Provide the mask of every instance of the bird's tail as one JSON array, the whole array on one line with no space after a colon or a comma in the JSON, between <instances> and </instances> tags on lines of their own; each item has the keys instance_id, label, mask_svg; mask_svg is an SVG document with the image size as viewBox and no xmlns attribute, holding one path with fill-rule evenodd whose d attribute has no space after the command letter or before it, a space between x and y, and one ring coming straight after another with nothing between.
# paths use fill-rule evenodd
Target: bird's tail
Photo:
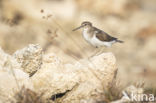
<instances>
[{"instance_id":1,"label":"bird's tail","mask_svg":"<svg viewBox=\"0 0 156 103\"><path fill-rule=\"evenodd\" d=\"M125 42L117 39L116 42L123 43Z\"/></svg>"}]
</instances>

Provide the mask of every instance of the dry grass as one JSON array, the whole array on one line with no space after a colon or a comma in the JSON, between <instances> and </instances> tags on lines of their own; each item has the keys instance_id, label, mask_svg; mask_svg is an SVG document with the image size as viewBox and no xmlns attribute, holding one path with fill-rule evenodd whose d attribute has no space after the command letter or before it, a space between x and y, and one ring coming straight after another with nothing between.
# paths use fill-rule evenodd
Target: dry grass
<instances>
[{"instance_id":1,"label":"dry grass","mask_svg":"<svg viewBox=\"0 0 156 103\"><path fill-rule=\"evenodd\" d=\"M27 88L24 87L23 86L19 92L15 94L16 103L51 103L49 102L48 102L44 99L43 99L42 95L44 94L38 94L35 92Z\"/></svg>"},{"instance_id":2,"label":"dry grass","mask_svg":"<svg viewBox=\"0 0 156 103\"><path fill-rule=\"evenodd\" d=\"M4 0L0 0L0 10L4 13L0 17L1 27L6 27L6 31L1 28L0 33L1 31L0 37L2 42L0 42L2 47L8 52L12 53L17 49L21 48L30 43L40 43L43 47L44 51L54 52L54 50L63 51L60 57L65 57L64 54L69 55L77 60L83 57L82 53L83 54L88 56L89 47L85 47L87 46L83 42L79 43L81 40L79 35L77 34L81 32L76 33L75 32L76 36L69 32L70 28L72 30L74 26L78 25L82 19L78 19L82 16L79 16L69 21L75 24L69 26L70 22L65 19L58 21L52 18L56 15L49 14L46 10L38 7L38 10L41 14L40 20L36 19L32 19L31 17L34 13L34 9L32 6L32 15L29 15L25 12L17 12L21 10L15 10L10 5L9 7L3 4ZM116 56L120 67L125 69L140 68L144 67L144 63L148 65L152 68L155 66L152 58L156 58L154 49L148 50L155 47L155 42L147 41L151 36L155 37L156 32L154 20L155 20L155 16L151 13L146 14L147 10L144 14L142 10L141 12L137 12L137 14L129 13L127 19L123 20L112 16L108 20L108 15L104 16L100 19L101 16L97 16L102 13L92 14L91 17L86 13L87 19L91 20L95 23L99 24L104 30L109 31L114 31L114 34L119 33L119 37L124 39L126 42L124 47L118 45L111 48L115 48L111 50ZM122 92L123 88L121 82L115 76L113 80L109 85L108 88L104 90L104 97L105 95L104 101L108 102L122 98ZM38 94L31 90L23 87L20 92L16 94L15 98L18 102L16 103L45 103L45 100L43 99L41 94ZM122 10L128 10L128 12L135 9L139 10L142 3L138 0L132 0L134 1L129 1L129 5L126 5L126 9ZM92 11L91 10L90 6L91 1L86 2L81 0L74 0L82 3L77 3L78 8L79 7L83 6L86 12ZM156 97L156 88L151 86L152 87L144 88L144 93L150 94L153 93ZM148 70L144 75L150 80L155 77L155 72L151 72ZM143 41L151 42L150 48L146 49L142 49L149 46L141 42L141 46L136 44L139 40ZM104 10L103 8L108 8L101 6L100 8L101 2L97 6L95 3L95 11ZM126 14L121 11L114 12L123 16ZM6 14L13 15L13 18L8 19ZM144 29L143 27L137 24L141 24L143 25L147 23L149 26L145 25ZM41 39L36 38L40 37L45 37L45 34L47 38ZM19 6L16 4L12 4L10 3L14 7ZM102 12L107 14L112 9L108 9L108 12ZM53 28L54 24L58 29ZM113 5L108 4L109 8ZM43 20L45 20L44 23L40 23ZM18 4L26 4L21 2ZM137 71L137 69L133 69L133 71ZM37 32L39 30L43 32ZM147 0L141 0L144 1L149 1ZM96 17L93 19L89 18ZM80 12L82 10L77 10ZM28 21L30 25L27 24ZM44 24L47 26L42 26ZM46 30L41 28L46 28ZM44 31L45 32L44 36L43 35ZM153 53L152 57L150 55ZM94 2L91 4L94 5ZM34 30L33 27L36 27ZM67 44L70 42L70 45ZM148 19L144 19L144 17ZM94 20L95 18L98 20ZM63 25L67 25L66 27ZM25 9L22 10L25 11ZM128 29L131 28L131 30ZM128 76L131 77L131 75ZM94 1L96 0L91 0ZM124 74L127 75L129 74Z\"/></svg>"},{"instance_id":3,"label":"dry grass","mask_svg":"<svg viewBox=\"0 0 156 103\"><path fill-rule=\"evenodd\" d=\"M118 69L117 69L114 74L114 77L111 83L110 82L108 86L105 90L104 93L105 97L105 101L111 102L112 101L120 99L122 96L122 91L123 89L119 79L117 79L117 77Z\"/></svg>"}]
</instances>

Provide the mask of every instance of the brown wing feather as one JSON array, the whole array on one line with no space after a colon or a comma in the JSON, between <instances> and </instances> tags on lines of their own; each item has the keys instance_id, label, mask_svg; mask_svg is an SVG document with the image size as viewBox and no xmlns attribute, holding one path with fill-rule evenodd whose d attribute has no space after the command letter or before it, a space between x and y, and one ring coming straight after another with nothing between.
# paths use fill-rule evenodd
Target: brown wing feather
<instances>
[{"instance_id":1,"label":"brown wing feather","mask_svg":"<svg viewBox=\"0 0 156 103\"><path fill-rule=\"evenodd\" d=\"M107 41L107 42L115 40L116 40L118 39L109 35L105 32L96 28L93 28L97 31L96 36L97 38L102 41Z\"/></svg>"}]
</instances>

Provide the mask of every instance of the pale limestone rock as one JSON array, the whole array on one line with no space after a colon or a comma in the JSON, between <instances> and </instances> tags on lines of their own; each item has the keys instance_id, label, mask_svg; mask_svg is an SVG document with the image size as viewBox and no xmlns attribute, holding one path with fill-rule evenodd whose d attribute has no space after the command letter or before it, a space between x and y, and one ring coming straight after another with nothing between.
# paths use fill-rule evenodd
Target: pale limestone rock
<instances>
[{"instance_id":1,"label":"pale limestone rock","mask_svg":"<svg viewBox=\"0 0 156 103\"><path fill-rule=\"evenodd\" d=\"M135 85L131 85L129 86L122 91L123 95L123 97L119 100L113 101L110 103L129 103L131 100L131 96L133 92L134 95L138 95L143 94L144 91L143 88L134 86Z\"/></svg>"},{"instance_id":2,"label":"pale limestone rock","mask_svg":"<svg viewBox=\"0 0 156 103\"><path fill-rule=\"evenodd\" d=\"M39 45L31 44L21 50L16 51L13 55L17 60L19 64L20 63L23 70L31 75L32 74L38 70L39 69L40 69L42 62L42 49Z\"/></svg>"},{"instance_id":3,"label":"pale limestone rock","mask_svg":"<svg viewBox=\"0 0 156 103\"><path fill-rule=\"evenodd\" d=\"M7 54L1 49L0 50L0 79L1 77L0 82L0 99L2 103L10 103L10 102L14 97L15 93L18 92L21 87L24 86L27 88L33 89L33 86L28 74L22 71L22 70L19 63L11 56Z\"/></svg>"},{"instance_id":4,"label":"pale limestone rock","mask_svg":"<svg viewBox=\"0 0 156 103\"><path fill-rule=\"evenodd\" d=\"M13 69L15 74L15 77L12 73L12 75L6 71L4 70L0 70L0 79L1 77L0 82L0 100L3 100L4 103L7 101L5 100L11 99L9 100L13 100L15 93L18 92L21 87L24 86L27 88L33 89L33 86L30 79L29 80L29 75L22 71L23 70L17 69Z\"/></svg>"},{"instance_id":5,"label":"pale limestone rock","mask_svg":"<svg viewBox=\"0 0 156 103\"><path fill-rule=\"evenodd\" d=\"M91 59L84 59L72 64L70 63L66 64L62 61L54 54L50 54L43 56L43 60L42 57L42 49L37 45L29 45L29 46L23 49L18 51L12 56L9 55L5 53L0 49L0 78L4 78L0 80L0 93L0 98L3 102L7 103L7 99L9 98L10 100L15 99L12 97L16 94L15 93L19 91L19 88L24 85L27 88L34 90L38 93L43 93L43 97L46 98L50 98L50 97L60 93L65 93L65 95L59 99L57 99L57 102L66 103L78 103L82 100L93 100L92 102L98 98L99 96L104 95L104 88L107 87L109 82L112 82L113 76L114 78L114 73L116 70L116 62L115 58L112 53L104 53L100 55L92 57ZM37 71L34 75L30 78L28 74L22 71L23 70L27 71L29 73L33 72L35 67ZM42 67L38 70L37 69L39 68L36 67L41 67L40 66ZM43 63L42 66L41 66L41 63Z\"/></svg>"},{"instance_id":6,"label":"pale limestone rock","mask_svg":"<svg viewBox=\"0 0 156 103\"><path fill-rule=\"evenodd\" d=\"M115 70L117 69L115 64L116 62L115 58L112 53L104 53L102 54L94 57L89 60L87 59L82 60L73 64L65 64L60 60L54 54L48 55L43 58L43 64L40 70L37 71L32 77L33 85L34 83L34 88L39 92L44 92L44 96L46 97L50 97L55 94L67 92L62 98L57 100L58 102L67 103L78 103L83 99L91 98L95 98L96 96L101 94L104 93L104 89L108 84L108 83L112 81L114 74Z\"/></svg>"},{"instance_id":7,"label":"pale limestone rock","mask_svg":"<svg viewBox=\"0 0 156 103\"><path fill-rule=\"evenodd\" d=\"M32 80L34 84L34 87L37 91L44 92L45 96L45 97L49 97L53 95L53 94L62 93L66 91L67 90L71 90L78 82L78 76L73 72L72 68L65 69L65 68L60 60L53 54L49 55L48 55L43 58L43 63L41 69L36 72L32 77Z\"/></svg>"},{"instance_id":8,"label":"pale limestone rock","mask_svg":"<svg viewBox=\"0 0 156 103\"><path fill-rule=\"evenodd\" d=\"M134 86L135 85L132 85L128 86L125 90L128 95L132 94L130 93L138 94L142 94L144 92L143 88Z\"/></svg>"},{"instance_id":9,"label":"pale limestone rock","mask_svg":"<svg viewBox=\"0 0 156 103\"><path fill-rule=\"evenodd\" d=\"M20 69L21 68L20 64L15 60L17 59L14 59L11 55L7 54L0 48L0 70L4 70L9 72L9 74L11 69L9 68Z\"/></svg>"}]
</instances>

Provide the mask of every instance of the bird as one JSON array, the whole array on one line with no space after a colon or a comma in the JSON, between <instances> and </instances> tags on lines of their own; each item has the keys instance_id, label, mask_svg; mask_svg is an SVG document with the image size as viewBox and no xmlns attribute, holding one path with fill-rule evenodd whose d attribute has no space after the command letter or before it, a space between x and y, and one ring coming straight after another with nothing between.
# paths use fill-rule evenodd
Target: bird
<instances>
[{"instance_id":1,"label":"bird","mask_svg":"<svg viewBox=\"0 0 156 103\"><path fill-rule=\"evenodd\" d=\"M119 42L117 43L122 43L125 41L122 41L115 37L111 36L107 33L102 30L99 29L93 26L91 22L87 21L85 21L80 24L82 25L72 30L75 31L79 29L83 28L82 35L83 33L83 37L88 43L97 48L105 46L106 47L111 47L112 45L113 44Z\"/></svg>"}]
</instances>

